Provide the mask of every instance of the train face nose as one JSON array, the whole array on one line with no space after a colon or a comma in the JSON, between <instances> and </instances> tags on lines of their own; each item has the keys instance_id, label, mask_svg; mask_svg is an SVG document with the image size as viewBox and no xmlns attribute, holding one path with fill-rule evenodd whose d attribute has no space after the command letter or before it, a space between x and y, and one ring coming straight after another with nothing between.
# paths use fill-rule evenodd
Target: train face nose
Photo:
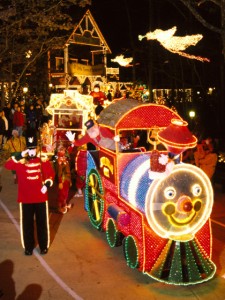
<instances>
[{"instance_id":1,"label":"train face nose","mask_svg":"<svg viewBox=\"0 0 225 300\"><path fill-rule=\"evenodd\" d=\"M193 208L193 204L192 203L191 198L185 195L183 196L181 196L177 202L177 210L181 213L189 213L191 212Z\"/></svg>"}]
</instances>

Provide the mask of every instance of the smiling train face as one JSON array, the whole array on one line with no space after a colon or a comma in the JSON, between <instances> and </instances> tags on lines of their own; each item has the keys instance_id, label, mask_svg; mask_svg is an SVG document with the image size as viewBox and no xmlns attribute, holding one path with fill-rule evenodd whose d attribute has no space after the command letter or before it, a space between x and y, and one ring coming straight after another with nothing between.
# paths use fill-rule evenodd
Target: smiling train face
<instances>
[{"instance_id":1,"label":"smiling train face","mask_svg":"<svg viewBox=\"0 0 225 300\"><path fill-rule=\"evenodd\" d=\"M195 166L187 164L178 164L180 165L175 165L173 171L166 178L154 180L151 185L146 195L145 210L147 220L152 229L161 237L179 241L187 241L193 239L196 232L203 226L210 216L213 204L213 190L210 181L205 173L200 169Z\"/></svg>"}]
</instances>

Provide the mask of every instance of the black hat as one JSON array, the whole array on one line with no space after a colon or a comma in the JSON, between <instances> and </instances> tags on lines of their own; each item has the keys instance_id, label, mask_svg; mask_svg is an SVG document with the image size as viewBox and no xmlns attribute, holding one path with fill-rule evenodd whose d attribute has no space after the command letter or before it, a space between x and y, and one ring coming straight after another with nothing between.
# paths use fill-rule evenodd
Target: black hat
<instances>
[{"instance_id":1,"label":"black hat","mask_svg":"<svg viewBox=\"0 0 225 300\"><path fill-rule=\"evenodd\" d=\"M91 119L90 119L86 122L85 123L86 128L87 126L87 130L94 126L95 124L93 120Z\"/></svg>"},{"instance_id":2,"label":"black hat","mask_svg":"<svg viewBox=\"0 0 225 300\"><path fill-rule=\"evenodd\" d=\"M27 134L26 139L26 145L28 149L33 149L37 147L37 138L36 134Z\"/></svg>"}]
</instances>

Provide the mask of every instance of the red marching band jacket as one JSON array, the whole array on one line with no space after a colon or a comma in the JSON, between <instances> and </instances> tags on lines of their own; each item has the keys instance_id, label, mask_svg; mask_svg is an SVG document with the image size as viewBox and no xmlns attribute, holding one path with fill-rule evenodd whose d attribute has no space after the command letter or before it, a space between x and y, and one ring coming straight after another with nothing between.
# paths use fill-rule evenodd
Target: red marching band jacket
<instances>
[{"instance_id":1,"label":"red marching band jacket","mask_svg":"<svg viewBox=\"0 0 225 300\"><path fill-rule=\"evenodd\" d=\"M18 178L18 195L17 202L22 203L39 203L44 202L48 200L48 193L43 194L41 191L42 186L48 182L52 187L55 174L51 164L49 161L43 161L38 157L29 160L23 159L17 162L12 156L5 164L5 168L9 170L15 170Z\"/></svg>"}]
</instances>

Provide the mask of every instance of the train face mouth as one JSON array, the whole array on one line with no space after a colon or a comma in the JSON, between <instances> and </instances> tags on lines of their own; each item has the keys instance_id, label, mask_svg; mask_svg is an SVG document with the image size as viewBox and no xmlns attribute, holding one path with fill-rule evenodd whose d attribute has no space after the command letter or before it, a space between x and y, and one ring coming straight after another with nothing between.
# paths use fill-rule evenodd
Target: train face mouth
<instances>
[{"instance_id":1,"label":"train face mouth","mask_svg":"<svg viewBox=\"0 0 225 300\"><path fill-rule=\"evenodd\" d=\"M189 224L194 220L197 214L200 210L202 205L200 199L199 199L192 201L189 197L183 196L177 201L177 203L172 202L168 202L163 205L162 210L164 214L165 215L166 215L169 221L172 225L181 227Z\"/></svg>"}]
</instances>

